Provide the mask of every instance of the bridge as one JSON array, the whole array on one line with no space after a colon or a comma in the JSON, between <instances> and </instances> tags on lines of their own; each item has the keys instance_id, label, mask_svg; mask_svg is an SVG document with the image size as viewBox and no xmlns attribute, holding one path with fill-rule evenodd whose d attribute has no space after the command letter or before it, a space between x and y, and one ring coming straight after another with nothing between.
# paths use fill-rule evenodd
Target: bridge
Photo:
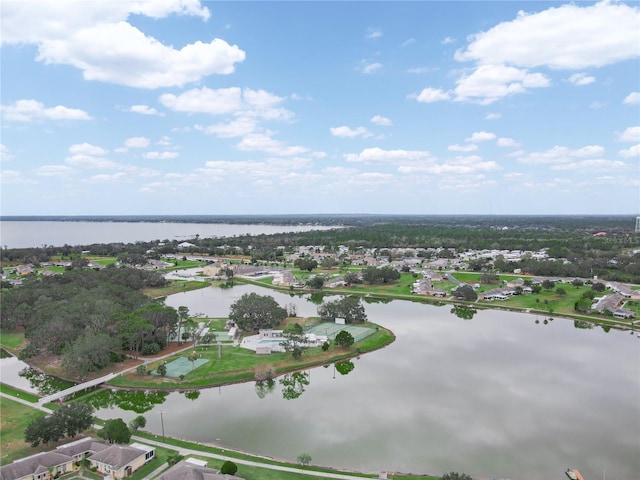
<instances>
[{"instance_id":1,"label":"bridge","mask_svg":"<svg viewBox=\"0 0 640 480\"><path fill-rule=\"evenodd\" d=\"M56 393L43 397L39 399L38 404L41 405L64 398L70 395L107 382L113 378L118 375L115 373L111 373L102 377L85 382L74 386Z\"/></svg>"}]
</instances>

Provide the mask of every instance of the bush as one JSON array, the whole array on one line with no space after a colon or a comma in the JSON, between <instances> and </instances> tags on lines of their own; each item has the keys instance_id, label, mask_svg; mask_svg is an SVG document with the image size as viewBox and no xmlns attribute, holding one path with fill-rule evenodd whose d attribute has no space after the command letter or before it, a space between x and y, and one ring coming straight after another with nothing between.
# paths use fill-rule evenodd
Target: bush
<instances>
[{"instance_id":1,"label":"bush","mask_svg":"<svg viewBox=\"0 0 640 480\"><path fill-rule=\"evenodd\" d=\"M142 346L141 353L143 355L154 355L160 352L162 348L158 344L154 342L155 343L149 343Z\"/></svg>"},{"instance_id":2,"label":"bush","mask_svg":"<svg viewBox=\"0 0 640 480\"><path fill-rule=\"evenodd\" d=\"M221 475L222 474L233 475L237 472L237 465L234 463L230 461L225 461L222 466L220 470Z\"/></svg>"},{"instance_id":3,"label":"bush","mask_svg":"<svg viewBox=\"0 0 640 480\"><path fill-rule=\"evenodd\" d=\"M174 454L176 455L171 455L167 457L167 462L169 466L172 466L176 464L181 461L184 457L178 453Z\"/></svg>"},{"instance_id":4,"label":"bush","mask_svg":"<svg viewBox=\"0 0 640 480\"><path fill-rule=\"evenodd\" d=\"M147 369L146 365L142 364L136 367L136 372L141 375L144 375L146 372L147 374Z\"/></svg>"}]
</instances>

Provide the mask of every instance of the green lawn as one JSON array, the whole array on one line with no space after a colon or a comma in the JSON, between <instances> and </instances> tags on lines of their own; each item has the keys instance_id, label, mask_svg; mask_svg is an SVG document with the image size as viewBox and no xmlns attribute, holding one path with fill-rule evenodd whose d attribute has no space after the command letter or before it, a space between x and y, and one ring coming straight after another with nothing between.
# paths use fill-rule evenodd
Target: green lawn
<instances>
[{"instance_id":1,"label":"green lawn","mask_svg":"<svg viewBox=\"0 0 640 480\"><path fill-rule=\"evenodd\" d=\"M4 383L0 383L0 392L9 395L28 401L32 403L37 403L40 397L31 393L20 390Z\"/></svg>"},{"instance_id":2,"label":"green lawn","mask_svg":"<svg viewBox=\"0 0 640 480\"><path fill-rule=\"evenodd\" d=\"M29 424L37 418L46 415L38 410L9 399L2 397L0 400L0 445L2 445L1 452L0 464L4 465L10 463L19 458L30 455L39 451L32 448L24 440L24 432L28 424Z\"/></svg>"},{"instance_id":3,"label":"green lawn","mask_svg":"<svg viewBox=\"0 0 640 480\"><path fill-rule=\"evenodd\" d=\"M108 383L115 386L158 388L195 388L220 385L244 381L253 381L256 368L265 365L272 365L279 374L291 371L300 370L316 365L327 364L380 348L392 342L395 338L391 332L381 328L374 334L358 342L348 349L338 348L333 344L326 353L319 346L308 349L300 360L294 359L290 353L273 353L269 355L257 355L251 350L224 344L222 346L222 356L218 360L218 346L199 346L195 349L201 358L210 361L186 374L184 380L168 377L160 377L153 375L143 375L133 372L115 378ZM179 357L187 357L188 351L171 357L165 360L169 363ZM149 364L147 370L154 370L160 362ZM371 324L364 324L373 328L378 326Z\"/></svg>"},{"instance_id":4,"label":"green lawn","mask_svg":"<svg viewBox=\"0 0 640 480\"><path fill-rule=\"evenodd\" d=\"M19 333L0 331L0 346L14 353L25 341L24 333L21 332Z\"/></svg>"}]
</instances>

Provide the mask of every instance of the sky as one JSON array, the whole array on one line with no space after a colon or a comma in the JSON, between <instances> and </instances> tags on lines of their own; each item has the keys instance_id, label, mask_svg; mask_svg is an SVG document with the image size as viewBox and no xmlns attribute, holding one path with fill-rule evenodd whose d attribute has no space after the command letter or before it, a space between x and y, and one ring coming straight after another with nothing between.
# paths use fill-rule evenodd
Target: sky
<instances>
[{"instance_id":1,"label":"sky","mask_svg":"<svg viewBox=\"0 0 640 480\"><path fill-rule=\"evenodd\" d=\"M0 0L1 108L0 159L2 215L287 214L640 214L640 1L563 2L528 1L303 1L93 0Z\"/></svg>"}]
</instances>

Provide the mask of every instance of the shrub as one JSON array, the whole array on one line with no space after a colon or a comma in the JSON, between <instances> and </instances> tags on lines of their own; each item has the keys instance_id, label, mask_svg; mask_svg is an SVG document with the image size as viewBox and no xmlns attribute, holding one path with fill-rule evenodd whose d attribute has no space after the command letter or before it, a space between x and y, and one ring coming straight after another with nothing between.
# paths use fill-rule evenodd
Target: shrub
<instances>
[{"instance_id":1,"label":"shrub","mask_svg":"<svg viewBox=\"0 0 640 480\"><path fill-rule=\"evenodd\" d=\"M136 368L136 372L141 375L144 375L146 372L147 374L147 369L146 365L142 364L137 367Z\"/></svg>"},{"instance_id":2,"label":"shrub","mask_svg":"<svg viewBox=\"0 0 640 480\"><path fill-rule=\"evenodd\" d=\"M220 472L221 474L234 475L237 471L237 465L234 463L230 461L225 461L221 467Z\"/></svg>"},{"instance_id":3,"label":"shrub","mask_svg":"<svg viewBox=\"0 0 640 480\"><path fill-rule=\"evenodd\" d=\"M142 346L141 353L143 355L154 355L160 352L161 350L160 345L154 342L155 343L149 343Z\"/></svg>"},{"instance_id":4,"label":"shrub","mask_svg":"<svg viewBox=\"0 0 640 480\"><path fill-rule=\"evenodd\" d=\"M176 455L171 455L167 457L167 462L169 466L172 466L176 464L181 461L184 457L178 453L174 454Z\"/></svg>"}]
</instances>

